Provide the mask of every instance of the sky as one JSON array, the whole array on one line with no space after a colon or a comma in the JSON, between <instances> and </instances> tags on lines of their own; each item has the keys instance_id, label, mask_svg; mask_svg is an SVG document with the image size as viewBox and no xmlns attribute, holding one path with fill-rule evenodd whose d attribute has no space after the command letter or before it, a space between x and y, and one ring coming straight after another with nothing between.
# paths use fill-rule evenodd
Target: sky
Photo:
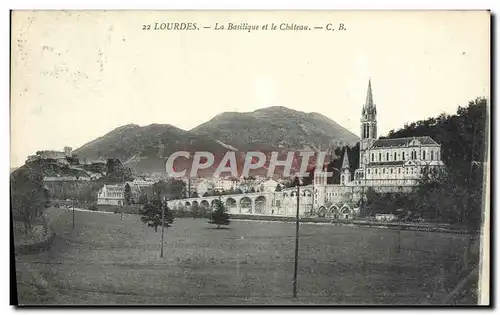
<instances>
[{"instance_id":1,"label":"sky","mask_svg":"<svg viewBox=\"0 0 500 315\"><path fill-rule=\"evenodd\" d=\"M366 97L368 79L371 78L374 100L377 106L379 136L406 123L454 111L479 96L490 97L490 17L488 12L474 11L401 11L355 12L345 11L269 12L136 11L83 11L79 12L47 11L18 11L13 14L11 52L11 166L21 166L27 157L39 150L62 150L65 145L76 148L122 125L133 123L143 126L154 123L169 124L188 130L226 111L247 112L270 106L283 106L301 111L321 113L359 136L361 109ZM293 23L312 27L343 23L346 31L327 31L323 28L306 31L256 31L214 30L215 22L221 25L247 23L254 25ZM187 31L142 30L143 26L163 22L195 22L201 30Z\"/></svg>"}]
</instances>

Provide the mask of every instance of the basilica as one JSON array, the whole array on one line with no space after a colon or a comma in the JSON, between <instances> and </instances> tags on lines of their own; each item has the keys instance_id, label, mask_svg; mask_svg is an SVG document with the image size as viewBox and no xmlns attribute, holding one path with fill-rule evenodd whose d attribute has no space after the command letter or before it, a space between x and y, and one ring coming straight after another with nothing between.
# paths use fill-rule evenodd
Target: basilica
<instances>
[{"instance_id":1,"label":"basilica","mask_svg":"<svg viewBox=\"0 0 500 315\"><path fill-rule=\"evenodd\" d=\"M377 108L374 102L371 84L369 79L366 100L361 110L360 133L360 166L351 175L348 155L345 150L341 169L336 171L340 172L340 184L327 184L326 172L320 173L315 173L313 184L302 188L307 196L308 191L312 192L310 196L310 210L319 214L326 213L332 216L347 219L356 215L358 203L369 188L379 192L411 192L418 183L424 167L436 168L444 165L440 158L441 146L429 136L387 139L377 139Z\"/></svg>"}]
</instances>

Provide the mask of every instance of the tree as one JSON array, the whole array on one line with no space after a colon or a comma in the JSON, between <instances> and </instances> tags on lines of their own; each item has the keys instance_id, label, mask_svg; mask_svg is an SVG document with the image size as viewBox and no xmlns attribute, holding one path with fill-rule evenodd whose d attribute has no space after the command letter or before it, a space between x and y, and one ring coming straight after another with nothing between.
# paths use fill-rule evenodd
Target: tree
<instances>
[{"instance_id":1,"label":"tree","mask_svg":"<svg viewBox=\"0 0 500 315\"><path fill-rule=\"evenodd\" d=\"M142 193L139 197L138 203L142 205L144 205L148 203L148 199L147 195L143 193L143 195Z\"/></svg>"},{"instance_id":2,"label":"tree","mask_svg":"<svg viewBox=\"0 0 500 315\"><path fill-rule=\"evenodd\" d=\"M154 228L156 233L158 231L158 227L162 225L162 219L161 214L163 209L164 213L164 227L171 227L172 223L174 222L174 218L172 212L168 207L166 203L158 198L156 198L149 202L139 211L141 216L141 221L149 226Z\"/></svg>"},{"instance_id":3,"label":"tree","mask_svg":"<svg viewBox=\"0 0 500 315\"><path fill-rule=\"evenodd\" d=\"M129 184L128 183L125 185L124 192L124 197L126 205L131 205L131 199L132 195L131 192L131 188Z\"/></svg>"},{"instance_id":4,"label":"tree","mask_svg":"<svg viewBox=\"0 0 500 315\"><path fill-rule=\"evenodd\" d=\"M200 208L198 204L199 203L193 203L191 207L191 210L193 218L194 219L200 216Z\"/></svg>"},{"instance_id":5,"label":"tree","mask_svg":"<svg viewBox=\"0 0 500 315\"><path fill-rule=\"evenodd\" d=\"M48 190L44 185L42 172L29 168L21 168L11 174L11 208L14 220L21 221L24 225L26 235L31 230L33 221L41 217L45 208L49 207L50 203Z\"/></svg>"},{"instance_id":6,"label":"tree","mask_svg":"<svg viewBox=\"0 0 500 315\"><path fill-rule=\"evenodd\" d=\"M166 198L170 200L175 199L179 199L184 198L186 191L186 185L184 181L172 178L166 181L162 180L155 183L153 186L154 193L162 197L160 198L162 199Z\"/></svg>"},{"instance_id":7,"label":"tree","mask_svg":"<svg viewBox=\"0 0 500 315\"><path fill-rule=\"evenodd\" d=\"M216 224L218 229L221 225L229 225L230 223L230 219L226 209L222 201L218 200L216 202L214 211L211 212L209 222L211 224Z\"/></svg>"},{"instance_id":8,"label":"tree","mask_svg":"<svg viewBox=\"0 0 500 315\"><path fill-rule=\"evenodd\" d=\"M306 172L310 174L306 177L303 177L302 180L302 186L307 186L313 184L314 179L315 167L311 167L307 169L306 168Z\"/></svg>"},{"instance_id":9,"label":"tree","mask_svg":"<svg viewBox=\"0 0 500 315\"><path fill-rule=\"evenodd\" d=\"M107 171L106 175L107 179L110 183L122 183L126 181L132 181L133 179L132 173L130 169L126 167L124 167L120 160L115 158L109 158L106 165Z\"/></svg>"}]
</instances>

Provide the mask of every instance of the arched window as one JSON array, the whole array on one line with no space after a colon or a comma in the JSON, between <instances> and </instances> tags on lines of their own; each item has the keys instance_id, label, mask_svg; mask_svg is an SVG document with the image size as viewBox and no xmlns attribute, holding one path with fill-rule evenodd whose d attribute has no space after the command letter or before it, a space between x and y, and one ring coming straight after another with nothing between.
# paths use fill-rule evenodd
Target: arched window
<instances>
[{"instance_id":1,"label":"arched window","mask_svg":"<svg viewBox=\"0 0 500 315\"><path fill-rule=\"evenodd\" d=\"M425 160L426 160L426 152L427 151L423 150L422 155L422 159Z\"/></svg>"},{"instance_id":2,"label":"arched window","mask_svg":"<svg viewBox=\"0 0 500 315\"><path fill-rule=\"evenodd\" d=\"M382 161L382 155L380 152L378 158L379 162Z\"/></svg>"},{"instance_id":3,"label":"arched window","mask_svg":"<svg viewBox=\"0 0 500 315\"><path fill-rule=\"evenodd\" d=\"M402 155L402 159L404 162L405 158L405 153L403 150Z\"/></svg>"},{"instance_id":4,"label":"arched window","mask_svg":"<svg viewBox=\"0 0 500 315\"><path fill-rule=\"evenodd\" d=\"M385 174L385 167L383 170L383 174Z\"/></svg>"},{"instance_id":5,"label":"arched window","mask_svg":"<svg viewBox=\"0 0 500 315\"><path fill-rule=\"evenodd\" d=\"M398 173L401 173L401 168L398 168Z\"/></svg>"},{"instance_id":6,"label":"arched window","mask_svg":"<svg viewBox=\"0 0 500 315\"><path fill-rule=\"evenodd\" d=\"M394 152L394 161L398 160L397 159L397 154L398 153Z\"/></svg>"},{"instance_id":7,"label":"arched window","mask_svg":"<svg viewBox=\"0 0 500 315\"><path fill-rule=\"evenodd\" d=\"M431 151L430 155L430 159L433 160L434 160L434 151Z\"/></svg>"},{"instance_id":8,"label":"arched window","mask_svg":"<svg viewBox=\"0 0 500 315\"><path fill-rule=\"evenodd\" d=\"M374 153L372 153L371 158L372 162L376 161L375 160L375 156Z\"/></svg>"},{"instance_id":9,"label":"arched window","mask_svg":"<svg viewBox=\"0 0 500 315\"><path fill-rule=\"evenodd\" d=\"M389 161L389 152L387 152L386 155L386 161Z\"/></svg>"},{"instance_id":10,"label":"arched window","mask_svg":"<svg viewBox=\"0 0 500 315\"><path fill-rule=\"evenodd\" d=\"M375 169L375 174L378 174L378 169Z\"/></svg>"},{"instance_id":11,"label":"arched window","mask_svg":"<svg viewBox=\"0 0 500 315\"><path fill-rule=\"evenodd\" d=\"M367 170L368 174L370 174L370 169Z\"/></svg>"},{"instance_id":12,"label":"arched window","mask_svg":"<svg viewBox=\"0 0 500 315\"><path fill-rule=\"evenodd\" d=\"M411 154L411 158L414 159L416 159L416 152L414 149Z\"/></svg>"},{"instance_id":13,"label":"arched window","mask_svg":"<svg viewBox=\"0 0 500 315\"><path fill-rule=\"evenodd\" d=\"M393 173L393 169L391 167L390 172L392 175Z\"/></svg>"}]
</instances>

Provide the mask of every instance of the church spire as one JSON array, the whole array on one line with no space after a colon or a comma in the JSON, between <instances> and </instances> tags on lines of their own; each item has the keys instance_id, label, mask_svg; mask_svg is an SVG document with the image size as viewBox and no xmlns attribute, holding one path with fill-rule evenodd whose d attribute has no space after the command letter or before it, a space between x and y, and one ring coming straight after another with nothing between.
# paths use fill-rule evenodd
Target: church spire
<instances>
[{"instance_id":1,"label":"church spire","mask_svg":"<svg viewBox=\"0 0 500 315\"><path fill-rule=\"evenodd\" d=\"M365 108L369 108L374 107L373 97L372 93L371 82L371 77L369 80L367 94L365 104Z\"/></svg>"},{"instance_id":2,"label":"church spire","mask_svg":"<svg viewBox=\"0 0 500 315\"><path fill-rule=\"evenodd\" d=\"M348 155L347 152L347 148L344 153L344 155L342 165L342 169L348 169L350 168L349 163Z\"/></svg>"}]
</instances>

